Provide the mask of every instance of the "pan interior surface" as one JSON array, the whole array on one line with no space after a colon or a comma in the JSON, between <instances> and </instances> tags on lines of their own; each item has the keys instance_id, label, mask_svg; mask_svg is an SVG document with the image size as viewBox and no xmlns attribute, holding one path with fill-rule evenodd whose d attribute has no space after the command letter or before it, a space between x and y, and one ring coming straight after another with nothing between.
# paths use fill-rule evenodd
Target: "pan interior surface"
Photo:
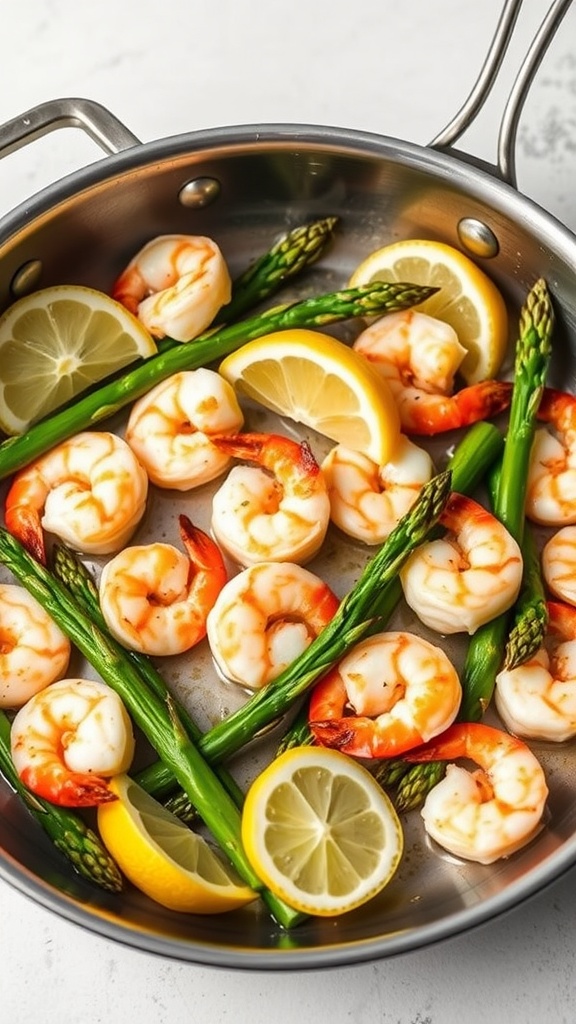
<instances>
[{"instance_id":1,"label":"pan interior surface","mask_svg":"<svg viewBox=\"0 0 576 1024\"><path fill-rule=\"evenodd\" d=\"M249 126L169 139L130 150L94 164L41 193L0 223L0 308L6 308L19 293L27 266L35 266L34 288L61 283L86 284L108 292L115 277L141 245L158 234L178 232L212 236L219 243L235 276L291 227L330 214L339 218L334 240L323 259L278 297L283 302L345 287L352 270L370 251L400 238L434 238L462 248L462 223L472 220L488 228L498 243L492 258L474 257L501 289L511 309L512 341L520 302L537 277L547 278L558 320L550 382L574 391L576 335L576 240L552 218L509 187L457 159L393 140L343 131L292 126ZM286 970L337 966L401 954L455 935L512 908L563 873L576 860L576 804L573 795L576 761L574 745L530 744L545 767L550 790L546 821L540 834L516 855L488 866L459 861L427 842L418 811L404 815L405 855L395 878L377 899L339 918L309 920L287 933L276 926L260 903L230 914L204 917L167 912L129 886L121 897L104 894L70 872L7 785L0 781L0 875L24 894L71 921L120 942L167 957L228 968ZM205 642L188 657L170 660L165 676L205 729L242 704L246 694L218 680ZM158 537L176 541L176 514L184 511L201 529L209 529L212 487L176 497L153 491L151 512L139 527L135 543ZM334 531L310 567L342 597L367 559L367 550ZM283 722L232 760L231 767L243 783L272 756L285 726ZM247 406L246 427L283 432L308 440L319 459L327 450L325 439ZM437 465L457 438L453 435L429 446ZM362 325L347 322L330 332L351 341ZM411 628L413 614L401 607L390 628ZM461 643L444 643L458 666L464 657Z\"/></svg>"}]
</instances>

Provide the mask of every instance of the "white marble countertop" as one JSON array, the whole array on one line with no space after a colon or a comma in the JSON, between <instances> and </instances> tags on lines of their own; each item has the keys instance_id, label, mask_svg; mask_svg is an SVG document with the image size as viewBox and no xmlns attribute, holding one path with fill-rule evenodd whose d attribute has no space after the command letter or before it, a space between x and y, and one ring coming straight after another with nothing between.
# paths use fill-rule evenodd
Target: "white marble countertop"
<instances>
[{"instance_id":1,"label":"white marble countertop","mask_svg":"<svg viewBox=\"0 0 576 1024\"><path fill-rule=\"evenodd\" d=\"M4 25L0 122L7 121L41 102L63 96L84 96L104 104L144 142L213 125L265 122L324 124L369 130L426 144L459 108L480 67L500 10L500 0L430 0L404 4L359 0L351 7L340 0L294 0L290 6L246 0L211 0L210 5L181 0L102 0L96 5L63 0L30 0L11 6L9 21ZM25 1024L39 1020L69 1024L96 1024L137 1019L143 1024L212 1021L286 1024L296 1019L339 1024L426 1024L564 1022L574 1021L575 868L521 907L471 933L431 948L385 961L332 971L277 974L232 972L164 960L117 945L63 921L0 882L0 1019ZM576 9L571 9L552 44L524 109L518 140L518 187L576 231L576 191L573 186L576 158ZM101 156L82 133L67 130L39 141L0 162L0 216L49 183ZM514 39L487 109L465 139L464 149L491 160L503 101L521 57L547 7L547 0L525 0Z\"/></svg>"}]
</instances>

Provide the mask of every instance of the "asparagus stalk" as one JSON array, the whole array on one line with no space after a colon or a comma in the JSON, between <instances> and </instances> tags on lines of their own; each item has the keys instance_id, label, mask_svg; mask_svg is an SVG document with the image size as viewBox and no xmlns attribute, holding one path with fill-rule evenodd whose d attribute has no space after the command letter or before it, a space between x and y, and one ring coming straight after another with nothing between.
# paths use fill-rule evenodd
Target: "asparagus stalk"
<instances>
[{"instance_id":1,"label":"asparagus stalk","mask_svg":"<svg viewBox=\"0 0 576 1024\"><path fill-rule=\"evenodd\" d=\"M82 610L70 595L65 587L51 572L31 557L24 547L5 528L0 528L0 560L45 609L104 680L121 698L134 721L168 767L246 884L259 893L281 925L289 928L302 917L264 888L245 855L241 840L241 816L238 807L192 741L180 726L173 706L162 699L147 686L142 686L141 678L132 660L115 640L103 632Z\"/></svg>"},{"instance_id":2,"label":"asparagus stalk","mask_svg":"<svg viewBox=\"0 0 576 1024\"><path fill-rule=\"evenodd\" d=\"M10 721L4 712L0 710L0 771L63 856L69 861L76 872L89 881L108 891L117 892L122 891L123 883L119 869L97 836L73 810L56 806L32 794L21 782L14 767L11 755L10 738Z\"/></svg>"},{"instance_id":3,"label":"asparagus stalk","mask_svg":"<svg viewBox=\"0 0 576 1024\"><path fill-rule=\"evenodd\" d=\"M319 328L351 318L379 315L408 308L419 303L436 292L435 288L399 283L377 282L371 285L324 294L295 303L274 308L240 322L208 331L191 342L168 347L78 398L75 402L40 421L23 434L6 439L0 446L0 479L14 472L60 442L114 414L149 390L153 386L176 372L194 369L219 360L246 342L271 332L291 328Z\"/></svg>"},{"instance_id":4,"label":"asparagus stalk","mask_svg":"<svg viewBox=\"0 0 576 1024\"><path fill-rule=\"evenodd\" d=\"M295 228L286 234L233 282L231 301L220 310L215 320L214 324L229 323L244 315L252 308L270 296L289 280L293 278L319 259L332 237L338 218L333 215Z\"/></svg>"},{"instance_id":5,"label":"asparagus stalk","mask_svg":"<svg viewBox=\"0 0 576 1024\"><path fill-rule=\"evenodd\" d=\"M524 528L527 473L537 419L537 414L545 382L552 350L551 342L554 320L553 308L545 281L540 278L531 289L521 310L515 358L515 376L510 409L509 427L506 436L498 485L493 504L494 513L501 520L518 543L522 544ZM479 721L490 703L497 675L503 660L509 617L506 612L480 628L471 638L462 675L463 697L459 718L465 721Z\"/></svg>"},{"instance_id":6,"label":"asparagus stalk","mask_svg":"<svg viewBox=\"0 0 576 1024\"><path fill-rule=\"evenodd\" d=\"M545 590L541 573L540 556L532 530L525 526L522 544L523 564L523 580L522 589L514 610L514 621L507 638L504 657L504 668L511 670L526 662L542 645L546 635L548 623L548 611Z\"/></svg>"},{"instance_id":7,"label":"asparagus stalk","mask_svg":"<svg viewBox=\"0 0 576 1024\"><path fill-rule=\"evenodd\" d=\"M420 807L429 791L443 778L446 770L446 763L439 761L433 761L426 763L412 764L400 758L379 762L374 773L376 779L379 783L388 793L399 813L404 813Z\"/></svg>"}]
</instances>

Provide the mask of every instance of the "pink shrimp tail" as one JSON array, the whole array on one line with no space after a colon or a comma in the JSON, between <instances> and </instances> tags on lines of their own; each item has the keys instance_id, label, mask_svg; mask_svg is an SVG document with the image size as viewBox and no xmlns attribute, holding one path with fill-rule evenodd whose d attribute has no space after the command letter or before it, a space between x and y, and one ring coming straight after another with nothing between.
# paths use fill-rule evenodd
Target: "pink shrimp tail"
<instances>
[{"instance_id":1,"label":"pink shrimp tail","mask_svg":"<svg viewBox=\"0 0 576 1024\"><path fill-rule=\"evenodd\" d=\"M33 558L42 565L46 565L46 555L44 537L39 515L37 510L31 506L10 503L10 491L6 499L5 518L5 524L8 531L23 545Z\"/></svg>"},{"instance_id":2,"label":"pink shrimp tail","mask_svg":"<svg viewBox=\"0 0 576 1024\"><path fill-rule=\"evenodd\" d=\"M221 551L211 537L194 525L186 515L179 515L179 522L181 537L191 564L191 586L198 615L197 622L197 634L194 644L206 637L207 625L207 618L228 578L228 574Z\"/></svg>"},{"instance_id":3,"label":"pink shrimp tail","mask_svg":"<svg viewBox=\"0 0 576 1024\"><path fill-rule=\"evenodd\" d=\"M548 630L550 634L564 641L572 640L576 639L576 608L563 602L547 601L548 621Z\"/></svg>"},{"instance_id":4,"label":"pink shrimp tail","mask_svg":"<svg viewBox=\"0 0 576 1024\"><path fill-rule=\"evenodd\" d=\"M576 427L576 396L554 388L544 388L538 411L538 419L544 422L552 424L562 430Z\"/></svg>"},{"instance_id":5,"label":"pink shrimp tail","mask_svg":"<svg viewBox=\"0 0 576 1024\"><path fill-rule=\"evenodd\" d=\"M219 548L209 535L194 525L186 515L180 514L179 519L180 534L190 560L197 569L209 571L222 579L222 586L227 578L227 572L221 552Z\"/></svg>"},{"instance_id":6,"label":"pink shrimp tail","mask_svg":"<svg viewBox=\"0 0 576 1024\"><path fill-rule=\"evenodd\" d=\"M307 476L320 474L320 467L307 441L297 442L279 434L243 433L235 435L215 435L210 439L220 450L233 457L255 462L280 474L285 470L289 472L299 472Z\"/></svg>"},{"instance_id":7,"label":"pink shrimp tail","mask_svg":"<svg viewBox=\"0 0 576 1024\"><path fill-rule=\"evenodd\" d=\"M116 280L113 285L111 291L111 297L122 305L130 312L134 315L137 315L140 302L146 297L147 291L145 281L134 267L128 267Z\"/></svg>"},{"instance_id":8,"label":"pink shrimp tail","mask_svg":"<svg viewBox=\"0 0 576 1024\"><path fill-rule=\"evenodd\" d=\"M441 524L451 531L458 532L467 521L473 521L475 525L493 521L495 517L478 502L471 498L458 492L452 492L440 517Z\"/></svg>"},{"instance_id":9,"label":"pink shrimp tail","mask_svg":"<svg viewBox=\"0 0 576 1024\"><path fill-rule=\"evenodd\" d=\"M404 427L408 433L425 436L433 436L447 431L460 429L482 420L491 419L506 409L510 404L513 386L511 382L488 380L465 387L454 395L443 398L435 396L436 400L428 406L425 400L415 403L411 409Z\"/></svg>"},{"instance_id":10,"label":"pink shrimp tail","mask_svg":"<svg viewBox=\"0 0 576 1024\"><path fill-rule=\"evenodd\" d=\"M436 760L455 760L459 758L468 758L480 764L490 761L498 746L504 742L507 748L515 744L522 745L520 741L500 729L492 727L480 722L454 723L437 737L405 755L408 762L424 762Z\"/></svg>"},{"instance_id":11,"label":"pink shrimp tail","mask_svg":"<svg viewBox=\"0 0 576 1024\"><path fill-rule=\"evenodd\" d=\"M421 744L422 738L412 725L398 721L384 731L379 729L377 720L366 716L353 716L344 714L347 700L346 688L336 666L317 683L311 695L309 709L309 727L318 745L337 749L348 755L367 759L397 756Z\"/></svg>"},{"instance_id":12,"label":"pink shrimp tail","mask_svg":"<svg viewBox=\"0 0 576 1024\"><path fill-rule=\"evenodd\" d=\"M110 789L105 779L98 776L85 773L75 773L62 770L59 765L57 771L48 771L42 772L31 767L24 769L20 776L22 781L30 791L52 803L62 806L73 807L88 807L115 800L116 796Z\"/></svg>"}]
</instances>

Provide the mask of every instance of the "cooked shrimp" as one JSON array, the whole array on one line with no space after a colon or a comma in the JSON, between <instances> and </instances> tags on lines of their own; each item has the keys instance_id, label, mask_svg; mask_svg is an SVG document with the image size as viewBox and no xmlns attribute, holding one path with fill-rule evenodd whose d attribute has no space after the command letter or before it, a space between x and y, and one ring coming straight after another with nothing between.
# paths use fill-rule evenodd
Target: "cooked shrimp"
<instances>
[{"instance_id":1,"label":"cooked shrimp","mask_svg":"<svg viewBox=\"0 0 576 1024\"><path fill-rule=\"evenodd\" d=\"M405 759L416 762L437 760L468 759L480 766L474 773L456 764L448 764L444 779L431 790L421 811L427 833L445 849L458 857L486 864L510 855L528 843L539 829L548 794L544 772L538 760L525 743L503 731L480 723L453 724L445 733L419 751L410 752Z\"/></svg>"},{"instance_id":2,"label":"cooked shrimp","mask_svg":"<svg viewBox=\"0 0 576 1024\"><path fill-rule=\"evenodd\" d=\"M532 448L527 484L526 514L533 522L550 526L562 526L576 523L576 397L554 389L545 389L538 409L538 418L550 425L552 429L540 428L536 432Z\"/></svg>"},{"instance_id":3,"label":"cooked shrimp","mask_svg":"<svg viewBox=\"0 0 576 1024\"><path fill-rule=\"evenodd\" d=\"M576 608L556 602L548 602L549 619L548 624L549 640L528 660L516 668L500 672L496 678L495 703L503 722L510 731L520 736L561 743L576 735Z\"/></svg>"},{"instance_id":4,"label":"cooked shrimp","mask_svg":"<svg viewBox=\"0 0 576 1024\"><path fill-rule=\"evenodd\" d=\"M39 561L45 562L44 531L52 533L78 551L93 554L108 554L118 550L128 541L145 511L148 486L147 475L130 448L123 439L111 432L86 432L79 434L62 443L16 474L6 498L5 521L8 530L26 546Z\"/></svg>"},{"instance_id":5,"label":"cooked shrimp","mask_svg":"<svg viewBox=\"0 0 576 1024\"><path fill-rule=\"evenodd\" d=\"M112 634L126 647L150 655L176 655L190 649L206 636L206 618L228 576L220 551L211 538L193 525L187 517L179 516L181 538L186 550L186 555L173 545L159 542L127 547L105 565L101 575L99 591L102 612Z\"/></svg>"},{"instance_id":6,"label":"cooked shrimp","mask_svg":"<svg viewBox=\"0 0 576 1024\"><path fill-rule=\"evenodd\" d=\"M462 632L474 633L479 627L508 609L516 600L522 580L522 555L518 544L499 520L471 498L453 492L439 521L449 532L446 537L421 544L408 559L400 573L405 599L424 624L442 634Z\"/></svg>"},{"instance_id":7,"label":"cooked shrimp","mask_svg":"<svg viewBox=\"0 0 576 1024\"><path fill-rule=\"evenodd\" d=\"M362 641L317 683L312 692L309 709L309 726L317 742L326 746L335 747L348 754L364 758L397 756L444 731L455 719L461 700L461 686L456 670L444 652L424 639L407 632L383 632Z\"/></svg>"},{"instance_id":8,"label":"cooked shrimp","mask_svg":"<svg viewBox=\"0 0 576 1024\"><path fill-rule=\"evenodd\" d=\"M422 486L430 480L434 470L432 461L428 453L402 435L393 460L380 467L363 454L337 444L325 458L321 467L328 489L332 521L345 533L370 545L382 543L416 499Z\"/></svg>"},{"instance_id":9,"label":"cooked shrimp","mask_svg":"<svg viewBox=\"0 0 576 1024\"><path fill-rule=\"evenodd\" d=\"M569 604L576 605L576 525L561 527L544 545L541 558L543 576L552 595Z\"/></svg>"},{"instance_id":10,"label":"cooked shrimp","mask_svg":"<svg viewBox=\"0 0 576 1024\"><path fill-rule=\"evenodd\" d=\"M226 263L219 247L212 239L201 236L174 234L159 236L150 241L139 251L113 285L111 295L138 317L154 337L161 338L167 335L178 341L188 341L196 337L211 324L219 309L230 301L231 293L231 280Z\"/></svg>"},{"instance_id":11,"label":"cooked shrimp","mask_svg":"<svg viewBox=\"0 0 576 1024\"><path fill-rule=\"evenodd\" d=\"M245 566L264 561L288 561L301 563L312 558L322 544L329 524L330 506L325 480L307 442L298 443L282 435L247 433L228 437L213 438L213 442L225 453L258 464L234 466L213 498L212 530L220 546L240 564Z\"/></svg>"},{"instance_id":12,"label":"cooked shrimp","mask_svg":"<svg viewBox=\"0 0 576 1024\"><path fill-rule=\"evenodd\" d=\"M124 437L145 469L151 482L160 487L186 490L215 479L229 467L231 459L211 442L210 435L234 433L243 427L243 417L233 387L216 372L205 368L175 374L159 384L133 405Z\"/></svg>"},{"instance_id":13,"label":"cooked shrimp","mask_svg":"<svg viewBox=\"0 0 576 1024\"><path fill-rule=\"evenodd\" d=\"M512 387L511 383L491 380L468 386L453 395L455 375L466 354L453 328L444 322L417 311L407 309L376 320L358 336L353 347L373 364L389 385L398 407L402 429L409 434L430 435L467 426L477 421L493 417L509 406Z\"/></svg>"},{"instance_id":14,"label":"cooked shrimp","mask_svg":"<svg viewBox=\"0 0 576 1024\"><path fill-rule=\"evenodd\" d=\"M130 719L122 702L115 692L102 682L85 679L70 678L55 682L32 697L16 714L11 729L11 752L15 767L21 780L31 791L53 803L65 806L91 806L114 799L105 779L129 769L134 751L134 737Z\"/></svg>"},{"instance_id":15,"label":"cooked shrimp","mask_svg":"<svg viewBox=\"0 0 576 1024\"><path fill-rule=\"evenodd\" d=\"M0 584L0 708L19 708L32 696L60 677L67 669L71 651L70 642L31 594L22 587L11 584Z\"/></svg>"},{"instance_id":16,"label":"cooked shrimp","mask_svg":"<svg viewBox=\"0 0 576 1024\"><path fill-rule=\"evenodd\" d=\"M222 676L251 690L261 689L303 652L331 619L339 606L339 600L327 585L315 575L297 564L265 562L244 569L224 586L208 616L208 641L217 667Z\"/></svg>"}]
</instances>

